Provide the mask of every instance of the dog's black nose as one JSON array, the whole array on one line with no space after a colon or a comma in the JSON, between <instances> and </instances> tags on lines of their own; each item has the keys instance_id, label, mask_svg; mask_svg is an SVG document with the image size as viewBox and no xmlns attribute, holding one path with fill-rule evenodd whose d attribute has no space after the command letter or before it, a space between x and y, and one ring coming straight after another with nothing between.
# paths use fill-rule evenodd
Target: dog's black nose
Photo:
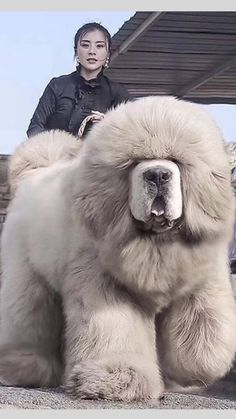
<instances>
[{"instance_id":1,"label":"dog's black nose","mask_svg":"<svg viewBox=\"0 0 236 419\"><path fill-rule=\"evenodd\" d=\"M148 182L152 182L156 184L158 186L162 185L170 180L172 173L169 169L162 167L154 167L156 168L151 168L148 170L144 172L144 177Z\"/></svg>"}]
</instances>

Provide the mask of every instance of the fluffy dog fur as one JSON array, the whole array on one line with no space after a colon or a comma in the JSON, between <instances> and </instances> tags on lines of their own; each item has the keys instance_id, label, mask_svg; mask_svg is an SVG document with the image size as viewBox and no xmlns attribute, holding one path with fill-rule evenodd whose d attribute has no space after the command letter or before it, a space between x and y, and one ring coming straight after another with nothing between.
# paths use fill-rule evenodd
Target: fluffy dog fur
<instances>
[{"instance_id":1,"label":"fluffy dog fur","mask_svg":"<svg viewBox=\"0 0 236 419\"><path fill-rule=\"evenodd\" d=\"M196 105L169 97L146 97L120 106L108 112L104 119L91 130L79 153L74 138L65 133L53 132L41 134L19 147L11 161L10 170L14 188L14 197L10 205L2 236L2 259L3 271L1 297L0 378L2 383L18 386L51 386L63 384L67 392L74 397L115 399L127 401L157 398L162 394L165 382L172 381L184 386L202 383L207 385L225 375L231 367L236 351L236 320L235 305L229 277L228 250L234 219L234 200L230 182L230 170L220 132L208 115ZM68 162L63 157L79 155Z\"/></svg>"},{"instance_id":2,"label":"fluffy dog fur","mask_svg":"<svg viewBox=\"0 0 236 419\"><path fill-rule=\"evenodd\" d=\"M10 159L8 178L13 194L18 185L24 178L30 176L32 172L35 174L36 169L41 169L49 166L56 162L61 160L65 161L73 159L77 156L82 144L81 140L79 141L72 135L63 131L58 130L54 131L47 131L35 136L33 141L27 141L19 146L17 148ZM55 136L56 138L56 148L55 145Z\"/></svg>"}]
</instances>

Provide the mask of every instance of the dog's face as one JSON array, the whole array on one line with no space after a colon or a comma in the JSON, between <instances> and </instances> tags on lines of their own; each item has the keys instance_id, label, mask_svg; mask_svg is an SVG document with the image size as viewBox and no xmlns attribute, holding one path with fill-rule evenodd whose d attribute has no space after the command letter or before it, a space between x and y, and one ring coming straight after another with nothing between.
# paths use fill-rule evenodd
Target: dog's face
<instances>
[{"instance_id":1,"label":"dog's face","mask_svg":"<svg viewBox=\"0 0 236 419\"><path fill-rule=\"evenodd\" d=\"M169 160L152 160L139 163L131 172L130 176L129 203L131 214L136 223L137 227L147 232L160 233L165 232L179 225L182 213L182 196L180 172L177 164Z\"/></svg>"},{"instance_id":2,"label":"dog's face","mask_svg":"<svg viewBox=\"0 0 236 419\"><path fill-rule=\"evenodd\" d=\"M213 239L217 236L230 236L234 217L234 199L230 181L230 169L219 129L200 106L168 97L149 97L121 105L106 114L104 119L92 129L84 143L81 154L81 163L78 175L80 179L76 198L86 223L90 224L97 236L105 236L112 231L114 238L127 235L136 228L137 234L156 235L157 239L162 240L179 233L180 238L192 241Z\"/></svg>"}]
</instances>

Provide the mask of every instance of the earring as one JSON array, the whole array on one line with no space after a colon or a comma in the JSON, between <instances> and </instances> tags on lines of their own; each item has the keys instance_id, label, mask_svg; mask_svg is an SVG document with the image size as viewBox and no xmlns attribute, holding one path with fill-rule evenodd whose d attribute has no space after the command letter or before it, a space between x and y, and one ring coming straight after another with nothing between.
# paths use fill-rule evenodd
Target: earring
<instances>
[{"instance_id":1,"label":"earring","mask_svg":"<svg viewBox=\"0 0 236 419\"><path fill-rule=\"evenodd\" d=\"M77 65L81 64L80 63L78 55L76 55L75 60Z\"/></svg>"},{"instance_id":2,"label":"earring","mask_svg":"<svg viewBox=\"0 0 236 419\"><path fill-rule=\"evenodd\" d=\"M109 56L107 56L104 66L106 68L110 67L109 66Z\"/></svg>"}]
</instances>

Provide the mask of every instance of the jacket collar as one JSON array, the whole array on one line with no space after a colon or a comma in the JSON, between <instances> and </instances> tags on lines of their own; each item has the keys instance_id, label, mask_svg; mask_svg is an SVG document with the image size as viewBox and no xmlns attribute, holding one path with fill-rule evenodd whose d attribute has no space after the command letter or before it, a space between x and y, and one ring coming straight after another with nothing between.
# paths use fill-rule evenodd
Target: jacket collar
<instances>
[{"instance_id":1,"label":"jacket collar","mask_svg":"<svg viewBox=\"0 0 236 419\"><path fill-rule=\"evenodd\" d=\"M77 81L80 86L81 87L86 89L87 88L93 88L99 86L100 86L103 75L103 67L101 70L97 76L98 77L88 80L86 80L80 73L80 68L79 64L76 68L76 75Z\"/></svg>"}]
</instances>

